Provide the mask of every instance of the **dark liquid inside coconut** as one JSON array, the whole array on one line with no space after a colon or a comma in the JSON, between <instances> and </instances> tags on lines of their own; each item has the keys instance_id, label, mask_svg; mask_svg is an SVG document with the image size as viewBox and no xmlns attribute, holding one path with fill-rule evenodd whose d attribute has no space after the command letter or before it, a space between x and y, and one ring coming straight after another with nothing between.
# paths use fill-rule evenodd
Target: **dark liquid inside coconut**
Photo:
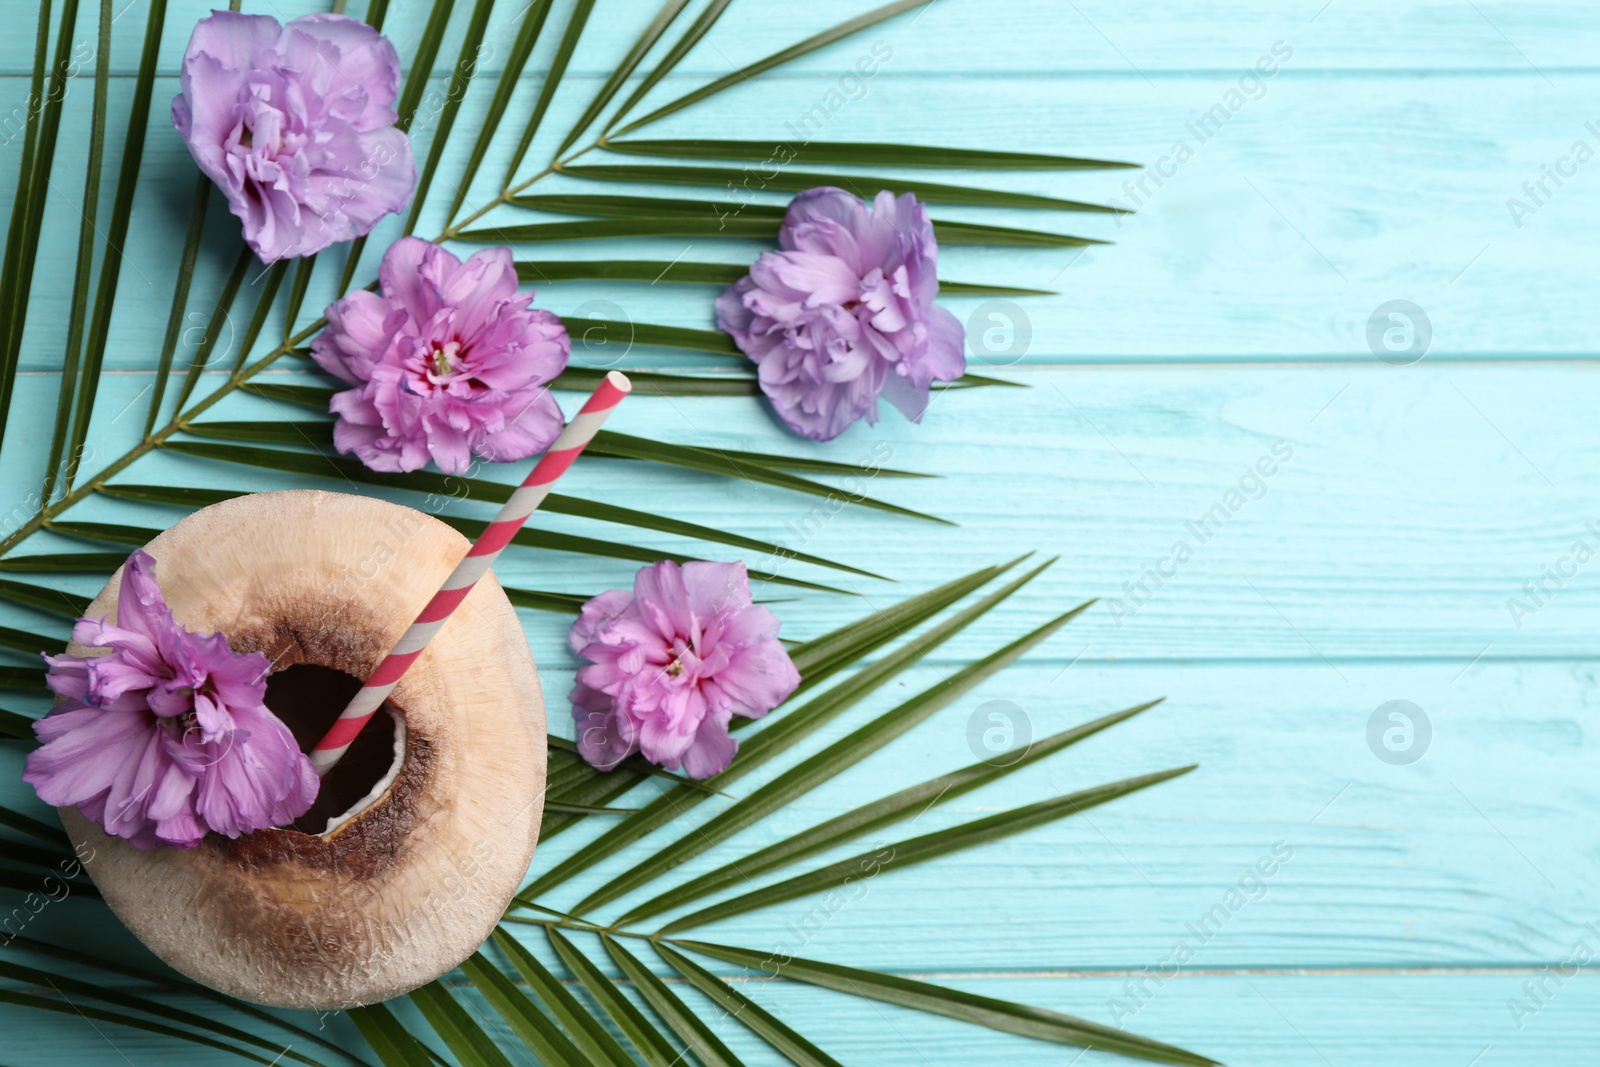
<instances>
[{"instance_id":1,"label":"dark liquid inside coconut","mask_svg":"<svg viewBox=\"0 0 1600 1067\"><path fill-rule=\"evenodd\" d=\"M338 764L323 779L313 806L291 826L307 834L323 834L329 819L341 815L372 791L373 787L392 770L396 761L394 708L386 702L362 729ZM325 734L363 684L361 680L339 669L303 662L268 675L265 703L289 728L302 752L308 753Z\"/></svg>"}]
</instances>

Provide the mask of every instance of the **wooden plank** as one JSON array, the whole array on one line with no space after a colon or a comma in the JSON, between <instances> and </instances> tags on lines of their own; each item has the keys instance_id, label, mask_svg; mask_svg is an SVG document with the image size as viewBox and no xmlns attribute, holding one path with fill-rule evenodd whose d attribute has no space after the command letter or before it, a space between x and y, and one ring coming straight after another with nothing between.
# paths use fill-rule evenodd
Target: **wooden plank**
<instances>
[{"instance_id":1,"label":"wooden plank","mask_svg":"<svg viewBox=\"0 0 1600 1067\"><path fill-rule=\"evenodd\" d=\"M1038 3L952 4L941 0L920 14L909 15L862 35L861 41L881 37L896 47L895 69L980 76L994 73L996 56L1004 56L1006 70L1038 77L1068 72L1107 73L1136 80L1178 70L1242 70L1272 41L1286 38L1305 51L1312 67L1355 75L1374 70L1488 70L1534 78L1541 70L1554 79L1576 68L1592 69L1600 31L1582 0L1543 0L1538 5L1502 1L1463 5L1433 0L1341 0L1323 10L1320 1L1289 9L1271 0L1237 0L1202 10L1176 0L1130 7L1112 0L1081 0L1069 6ZM819 0L803 5L734 4L720 21L709 46L693 51L677 72L690 84L664 88L652 100L665 101L698 81L717 76L863 11L853 0ZM597 79L608 74L655 8L641 4L623 17L595 19L573 61L571 72ZM174 73L193 24L211 10L210 0L172 2L163 49L162 72ZM427 16L427 5L394 4L384 26L404 61L412 54ZM113 72L126 76L136 69L143 13L136 7L118 23L114 43ZM522 5L506 3L491 24L485 70L499 72ZM790 67L807 76L838 74L856 57L851 41ZM18 74L29 69L32 32L9 35L0 45L0 74ZM316 0L276 0L267 12L281 20L328 9ZM445 63L456 55L466 18L459 11L439 55ZM535 65L547 63L552 43L535 55ZM348 13L360 17L365 5L353 1ZM554 18L562 18L569 3L558 3ZM34 13L24 5L20 18L31 19Z\"/></svg>"},{"instance_id":2,"label":"wooden plank","mask_svg":"<svg viewBox=\"0 0 1600 1067\"><path fill-rule=\"evenodd\" d=\"M586 461L570 490L627 506L639 506L829 556L900 580L889 586L796 566L784 573L853 583L863 600L804 594L781 607L791 634L806 637L986 561L1033 551L1063 554L1063 562L1013 601L1016 619L1035 620L1091 597L1106 598L1050 647L1069 659L1088 641L1090 661L1285 660L1314 664L1426 659L1464 667L1476 657L1590 657L1599 590L1585 566L1558 586L1544 569L1573 569L1572 548L1580 538L1596 548L1595 470L1588 426L1600 379L1580 364L1435 366L1059 369L1027 371L1031 390L967 389L940 399L919 427L888 411L876 429L862 425L824 448L777 435L760 399L635 399L621 416L624 431L718 448L777 451L944 474L944 480L870 480L866 492L959 522L956 530L650 464ZM508 583L584 593L627 583L632 565L517 552L499 568ZM115 373L103 383L87 474L134 443L139 405L148 377ZM266 489L290 487L293 478L161 454L141 460L122 480ZM52 377L23 377L16 439L42 433ZM73 515L83 521L171 522L172 510L88 500ZM1 499L20 501L36 486L38 456L0 470ZM220 418L286 419L307 413L250 397L217 409ZM544 515L541 527L628 540L630 529ZM1022 624L993 618L973 628L973 640L993 647ZM526 614L534 640L559 645L560 617ZM1279 442L1294 454L1269 479L1250 474ZM640 533L639 543L699 552L707 548L662 535ZM760 595L790 600L797 591L774 586ZM417 494L389 494L413 505L425 504ZM1179 542L1194 555L1179 563Z\"/></svg>"},{"instance_id":3,"label":"wooden plank","mask_svg":"<svg viewBox=\"0 0 1600 1067\"><path fill-rule=\"evenodd\" d=\"M1159 171L999 176L999 186L1140 208L1131 219L936 206L946 217L1052 229L1114 240L1110 248L1017 250L947 246L940 264L946 277L1063 290L1063 296L986 305L980 297L948 298L948 304L989 348L975 350L976 364L1002 369L1021 358L1031 362L1375 361L1368 322L1393 299L1415 302L1429 319L1431 361L1591 357L1594 347L1585 311L1594 280L1580 243L1600 215L1600 189L1577 176L1558 189L1540 169L1566 158L1579 139L1600 151L1582 101L1596 88L1593 75L1571 75L1574 95L1553 100L1542 81L1498 76L1377 75L1328 81L1284 75L1224 124L1202 118L1226 91L1210 74L1174 76L1149 87L1104 79L887 79L833 120L842 136L873 137L889 122L903 139L1072 152L1146 162ZM134 218L107 366L124 369L152 364L165 318L144 310L168 302L194 164L161 113L153 118L142 181L150 206ZM568 282L538 287L540 304L561 313L710 327L713 288ZM23 363L30 370L59 366L71 273L45 272L35 286ZM795 110L792 85L752 86L713 105L726 128L783 133L778 117ZM197 344L215 291L232 260L237 224L218 201L192 299ZM765 247L759 241L628 241L625 257L750 261ZM51 200L43 238L51 248L76 234L75 194L63 187ZM602 241L519 248L523 259L615 257L619 247ZM89 94L68 96L62 144L81 142ZM339 270L323 268L305 302L304 323L332 298ZM492 151L469 203L487 202L503 159ZM626 192L728 198L727 190L630 185ZM369 277L398 219L371 241L362 279ZM597 192L598 183L556 177L539 190ZM485 101L473 95L462 108L462 128L475 128ZM692 112L662 129L689 135L705 129ZM1006 332L1013 306L1028 320L1030 340ZM552 129L580 105L575 97L557 101ZM442 206L425 211L421 233L438 232ZM494 221L555 218L504 208ZM453 147L440 171L454 181L462 158ZM0 167L0 197L15 186L15 169ZM970 182L974 176L934 170L928 180ZM1195 153L1180 167L1172 153L1180 140ZM1049 116L1073 114L1068 130ZM1205 120L1205 144L1190 130Z\"/></svg>"}]
</instances>

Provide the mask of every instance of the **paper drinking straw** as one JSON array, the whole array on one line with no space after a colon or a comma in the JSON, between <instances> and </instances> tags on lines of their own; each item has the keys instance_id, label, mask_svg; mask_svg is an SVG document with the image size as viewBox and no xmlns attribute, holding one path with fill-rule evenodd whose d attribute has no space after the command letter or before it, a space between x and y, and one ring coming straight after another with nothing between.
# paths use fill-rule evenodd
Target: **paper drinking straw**
<instances>
[{"instance_id":1,"label":"paper drinking straw","mask_svg":"<svg viewBox=\"0 0 1600 1067\"><path fill-rule=\"evenodd\" d=\"M383 659L324 737L315 746L309 756L319 776L325 775L338 761L416 659L546 496L559 478L587 446L610 413L631 390L631 383L622 373L610 372L491 522L388 655Z\"/></svg>"}]
</instances>

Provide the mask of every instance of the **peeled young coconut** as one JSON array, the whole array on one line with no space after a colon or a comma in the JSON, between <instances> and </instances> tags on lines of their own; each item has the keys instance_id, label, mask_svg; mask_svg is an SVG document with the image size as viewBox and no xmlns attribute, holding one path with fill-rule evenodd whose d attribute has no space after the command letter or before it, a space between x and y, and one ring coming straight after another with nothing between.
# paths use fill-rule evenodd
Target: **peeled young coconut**
<instances>
[{"instance_id":1,"label":"peeled young coconut","mask_svg":"<svg viewBox=\"0 0 1600 1067\"><path fill-rule=\"evenodd\" d=\"M339 1009L386 1000L437 978L469 956L489 936L529 867L541 822L546 766L544 709L535 667L515 612L492 574L484 577L401 680L391 698L323 783L316 808L292 828L263 830L232 840L212 833L193 849L139 850L68 808L59 809L64 825L104 898L135 935L172 967L215 989L259 1004L304 1009ZM234 652L262 652L272 664L267 701L308 750L469 548L461 534L421 512L369 498L317 491L288 491L240 497L197 511L148 543L159 584L178 622L200 632L224 632ZM86 612L96 618L116 611L120 570Z\"/></svg>"}]
</instances>

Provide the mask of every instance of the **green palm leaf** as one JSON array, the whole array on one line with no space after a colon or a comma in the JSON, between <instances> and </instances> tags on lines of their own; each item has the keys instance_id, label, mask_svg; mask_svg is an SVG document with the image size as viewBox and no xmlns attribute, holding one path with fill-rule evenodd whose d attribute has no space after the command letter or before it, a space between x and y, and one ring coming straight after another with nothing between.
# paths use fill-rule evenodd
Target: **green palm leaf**
<instances>
[{"instance_id":1,"label":"green palm leaf","mask_svg":"<svg viewBox=\"0 0 1600 1067\"><path fill-rule=\"evenodd\" d=\"M40 497L46 502L53 497L72 415L74 395L80 381L80 367L92 273L108 98L112 9L110 0L101 0L97 58L83 198L79 211L80 219L77 264L69 314L66 345L56 415Z\"/></svg>"},{"instance_id":2,"label":"green palm leaf","mask_svg":"<svg viewBox=\"0 0 1600 1067\"><path fill-rule=\"evenodd\" d=\"M464 1067L512 1067L510 1059L498 1048L485 1030L440 982L435 981L412 991L408 997Z\"/></svg>"},{"instance_id":3,"label":"green palm leaf","mask_svg":"<svg viewBox=\"0 0 1600 1067\"><path fill-rule=\"evenodd\" d=\"M17 937L13 943L31 953L68 961L75 964L134 979L143 985L157 987L167 992L195 996L206 999L288 1034L300 1041L308 1042L364 1067L367 1062L317 1033L294 1025L264 1010L188 980L178 980L159 973L109 960L102 955L95 956L24 937ZM61 835L62 845L67 845L65 836Z\"/></svg>"},{"instance_id":4,"label":"green palm leaf","mask_svg":"<svg viewBox=\"0 0 1600 1067\"><path fill-rule=\"evenodd\" d=\"M890 18L924 5L927 0L898 0L845 21L731 73L672 101L617 130L619 136L654 122L731 87L750 80L765 72Z\"/></svg>"},{"instance_id":5,"label":"green palm leaf","mask_svg":"<svg viewBox=\"0 0 1600 1067\"><path fill-rule=\"evenodd\" d=\"M708 781L719 789L752 772L846 710L990 610L1033 577L1036 571L988 596L815 699L793 710L779 709L756 736L742 743L738 759ZM995 577L1003 568L984 568L876 615L794 649L791 655L802 678L800 693L929 618ZM682 788L668 791L647 804L637 816L632 815L535 880L516 897L517 902L530 903L540 895L682 815L705 798Z\"/></svg>"},{"instance_id":6,"label":"green palm leaf","mask_svg":"<svg viewBox=\"0 0 1600 1067\"><path fill-rule=\"evenodd\" d=\"M515 969L528 984L531 992L557 1020L589 1063L598 1067L608 1064L612 1067L636 1067L631 1057L604 1028L528 950L503 930L497 930L491 939L505 953Z\"/></svg>"},{"instance_id":7,"label":"green palm leaf","mask_svg":"<svg viewBox=\"0 0 1600 1067\"><path fill-rule=\"evenodd\" d=\"M1210 1067L1217 1062L1171 1046L1060 1013L953 990L905 978L788 956L779 964L768 954L725 945L694 941L675 940L669 943L710 957L782 977L854 995L953 1018L998 1030L1049 1041L1111 1051L1165 1063Z\"/></svg>"},{"instance_id":8,"label":"green palm leaf","mask_svg":"<svg viewBox=\"0 0 1600 1067\"><path fill-rule=\"evenodd\" d=\"M204 1035L135 1016L64 1000L59 1001L37 994L14 990L0 989L0 1002L114 1024L212 1048L272 1067L274 1061L243 1048ZM423 1063L431 1067L431 1063L425 1059Z\"/></svg>"},{"instance_id":9,"label":"green palm leaf","mask_svg":"<svg viewBox=\"0 0 1600 1067\"><path fill-rule=\"evenodd\" d=\"M162 404L176 349L182 330L187 303L201 240L212 183L202 172L198 177L165 333L153 383L152 396L143 433L147 438L154 429L162 408Z\"/></svg>"},{"instance_id":10,"label":"green palm leaf","mask_svg":"<svg viewBox=\"0 0 1600 1067\"><path fill-rule=\"evenodd\" d=\"M667 74L671 72L715 24L732 0L712 0L651 72L643 78L635 90L613 115L604 127L606 134L633 109Z\"/></svg>"},{"instance_id":11,"label":"green palm leaf","mask_svg":"<svg viewBox=\"0 0 1600 1067\"><path fill-rule=\"evenodd\" d=\"M0 709L0 738L31 741L35 738L32 727L33 717L26 716L4 709Z\"/></svg>"},{"instance_id":12,"label":"green palm leaf","mask_svg":"<svg viewBox=\"0 0 1600 1067\"><path fill-rule=\"evenodd\" d=\"M650 1067L673 1067L681 1061L682 1054L660 1032L622 993L611 980L553 926L547 923L544 927L551 946L582 985L613 1021Z\"/></svg>"},{"instance_id":13,"label":"green palm leaf","mask_svg":"<svg viewBox=\"0 0 1600 1067\"><path fill-rule=\"evenodd\" d=\"M742 1067L742 1063L701 1019L636 957L615 938L601 933L602 943L622 971L633 983L643 997L663 1020L688 1046L706 1067Z\"/></svg>"},{"instance_id":14,"label":"green palm leaf","mask_svg":"<svg viewBox=\"0 0 1600 1067\"><path fill-rule=\"evenodd\" d=\"M1195 764L1097 786L868 851L712 905L666 924L659 933L668 934L722 920L736 915L826 891L1019 833L1194 771ZM624 922L638 917L630 915Z\"/></svg>"},{"instance_id":15,"label":"green palm leaf","mask_svg":"<svg viewBox=\"0 0 1600 1067\"><path fill-rule=\"evenodd\" d=\"M803 145L788 145L781 140L631 139L606 141L607 151L661 157L768 162L779 147L789 147L795 154L795 161L807 164L841 164L871 166L901 166L974 169L1045 170L1110 169L1138 168L1139 164L1043 154L896 144L811 141Z\"/></svg>"},{"instance_id":16,"label":"green palm leaf","mask_svg":"<svg viewBox=\"0 0 1600 1067\"><path fill-rule=\"evenodd\" d=\"M82 369L83 384L79 390L64 482L69 491L81 464L110 330L110 324L139 174L165 16L165 0L152 0L123 149L123 157L109 227L104 239L104 249L92 320L88 329L86 353ZM103 4L101 18L102 57L109 56L112 18L109 4ZM97 69L97 108L100 103L101 79Z\"/></svg>"},{"instance_id":17,"label":"green palm leaf","mask_svg":"<svg viewBox=\"0 0 1600 1067\"><path fill-rule=\"evenodd\" d=\"M656 940L652 947L680 975L723 1009L726 1015L735 1018L798 1067L842 1067L835 1060L739 991L687 957Z\"/></svg>"},{"instance_id":18,"label":"green palm leaf","mask_svg":"<svg viewBox=\"0 0 1600 1067\"><path fill-rule=\"evenodd\" d=\"M461 969L490 1005L509 1025L539 1059L551 1067L587 1067L583 1056L563 1032L539 1010L530 997L502 974L480 951L461 963Z\"/></svg>"},{"instance_id":19,"label":"green palm leaf","mask_svg":"<svg viewBox=\"0 0 1600 1067\"><path fill-rule=\"evenodd\" d=\"M593 123L649 51L665 32L687 4L689 0L667 0L630 48L554 153L557 158L564 154Z\"/></svg>"},{"instance_id":20,"label":"green palm leaf","mask_svg":"<svg viewBox=\"0 0 1600 1067\"><path fill-rule=\"evenodd\" d=\"M498 81L482 126L468 157L462 178L448 214L452 223L457 217L502 119L544 25L550 6L549 0L534 0L520 14L521 24L505 66Z\"/></svg>"},{"instance_id":21,"label":"green palm leaf","mask_svg":"<svg viewBox=\"0 0 1600 1067\"><path fill-rule=\"evenodd\" d=\"M324 1061L315 1059L241 1029L143 997L116 991L102 984L84 981L0 960L0 977L54 990L58 995L92 999L164 1020L170 1023L210 1033L238 1044L254 1046L279 1057L317 1067L323 1067Z\"/></svg>"},{"instance_id":22,"label":"green palm leaf","mask_svg":"<svg viewBox=\"0 0 1600 1067\"><path fill-rule=\"evenodd\" d=\"M525 283L542 284L568 280L640 281L652 284L663 282L686 284L732 285L749 272L749 263L731 264L678 260L670 261L604 260L526 261L516 263L519 279ZM1023 296L1056 295L1054 291L940 280L940 291L948 295ZM638 392L640 375L629 372ZM566 374L574 373L570 365Z\"/></svg>"},{"instance_id":23,"label":"green palm leaf","mask_svg":"<svg viewBox=\"0 0 1600 1067\"><path fill-rule=\"evenodd\" d=\"M684 836L589 894L575 909L583 914L633 891L782 808L907 732L1045 639L1088 607L1087 603L1061 615L892 709L779 775ZM1020 586L1045 569L1040 566L1000 592ZM824 702L851 683L846 682L817 699ZM871 674L870 667L850 680Z\"/></svg>"},{"instance_id":24,"label":"green palm leaf","mask_svg":"<svg viewBox=\"0 0 1600 1067\"><path fill-rule=\"evenodd\" d=\"M504 186L510 187L539 128L579 41L593 7L594 0L576 0L575 4L529 120L514 152L504 178Z\"/></svg>"},{"instance_id":25,"label":"green palm leaf","mask_svg":"<svg viewBox=\"0 0 1600 1067\"><path fill-rule=\"evenodd\" d=\"M757 179L759 190L804 191L824 185L844 188L869 201L880 189L915 193L921 201L1114 214L1125 213L1119 209L1099 204L1020 193L905 179L840 173L782 171L771 177L763 173ZM711 186L718 189L747 188L752 175L745 169L720 167L579 165L561 167L561 172L570 176L598 180ZM519 206L559 213L586 214L612 214L608 211L585 209L585 203L603 198L555 195L523 195L512 199ZM714 205L734 212L772 209L774 205L735 202ZM677 201L700 211L709 206L706 202ZM785 206L776 205L780 218ZM652 198L615 198L646 201Z\"/></svg>"},{"instance_id":26,"label":"green palm leaf","mask_svg":"<svg viewBox=\"0 0 1600 1067\"><path fill-rule=\"evenodd\" d=\"M368 1043L386 1067L432 1067L433 1061L424 1046L404 1028L389 1009L381 1004L352 1008L347 1014L357 1026Z\"/></svg>"},{"instance_id":27,"label":"green palm leaf","mask_svg":"<svg viewBox=\"0 0 1600 1067\"><path fill-rule=\"evenodd\" d=\"M773 240L777 237L779 216L759 216L746 205L743 217L733 217L740 205L729 202L726 217L709 211L702 216L686 215L663 217L594 219L585 221L490 227L460 232L454 236L461 241L499 244L628 238L679 237ZM1042 231L934 220L935 235L941 243L1033 247L1085 247L1109 243L1104 241Z\"/></svg>"},{"instance_id":28,"label":"green palm leaf","mask_svg":"<svg viewBox=\"0 0 1600 1067\"><path fill-rule=\"evenodd\" d=\"M460 53L444 92L444 101L439 110L437 124L426 161L421 171L404 232L408 235L413 232L426 200L435 173L441 160L462 101L478 68L479 54L495 0L477 0L464 35Z\"/></svg>"},{"instance_id":29,"label":"green palm leaf","mask_svg":"<svg viewBox=\"0 0 1600 1067\"><path fill-rule=\"evenodd\" d=\"M0 302L0 322L5 331L0 343L4 345L3 363L0 367L0 439L7 426L34 274L63 104L66 95L78 0L63 0L55 59L51 64L48 93L43 92L44 60L48 47L51 4L47 0L41 4L22 165L7 242L5 280L9 283Z\"/></svg>"},{"instance_id":30,"label":"green palm leaf","mask_svg":"<svg viewBox=\"0 0 1600 1067\"><path fill-rule=\"evenodd\" d=\"M985 760L922 782L823 822L680 885L632 909L629 916L638 919L654 916L836 847L971 792L1034 763L1159 704L1159 700L1122 710L1040 740L1010 762Z\"/></svg>"},{"instance_id":31,"label":"green palm leaf","mask_svg":"<svg viewBox=\"0 0 1600 1067\"><path fill-rule=\"evenodd\" d=\"M63 591L7 580L0 580L0 600L71 618L81 617L87 609L91 599Z\"/></svg>"}]
</instances>

